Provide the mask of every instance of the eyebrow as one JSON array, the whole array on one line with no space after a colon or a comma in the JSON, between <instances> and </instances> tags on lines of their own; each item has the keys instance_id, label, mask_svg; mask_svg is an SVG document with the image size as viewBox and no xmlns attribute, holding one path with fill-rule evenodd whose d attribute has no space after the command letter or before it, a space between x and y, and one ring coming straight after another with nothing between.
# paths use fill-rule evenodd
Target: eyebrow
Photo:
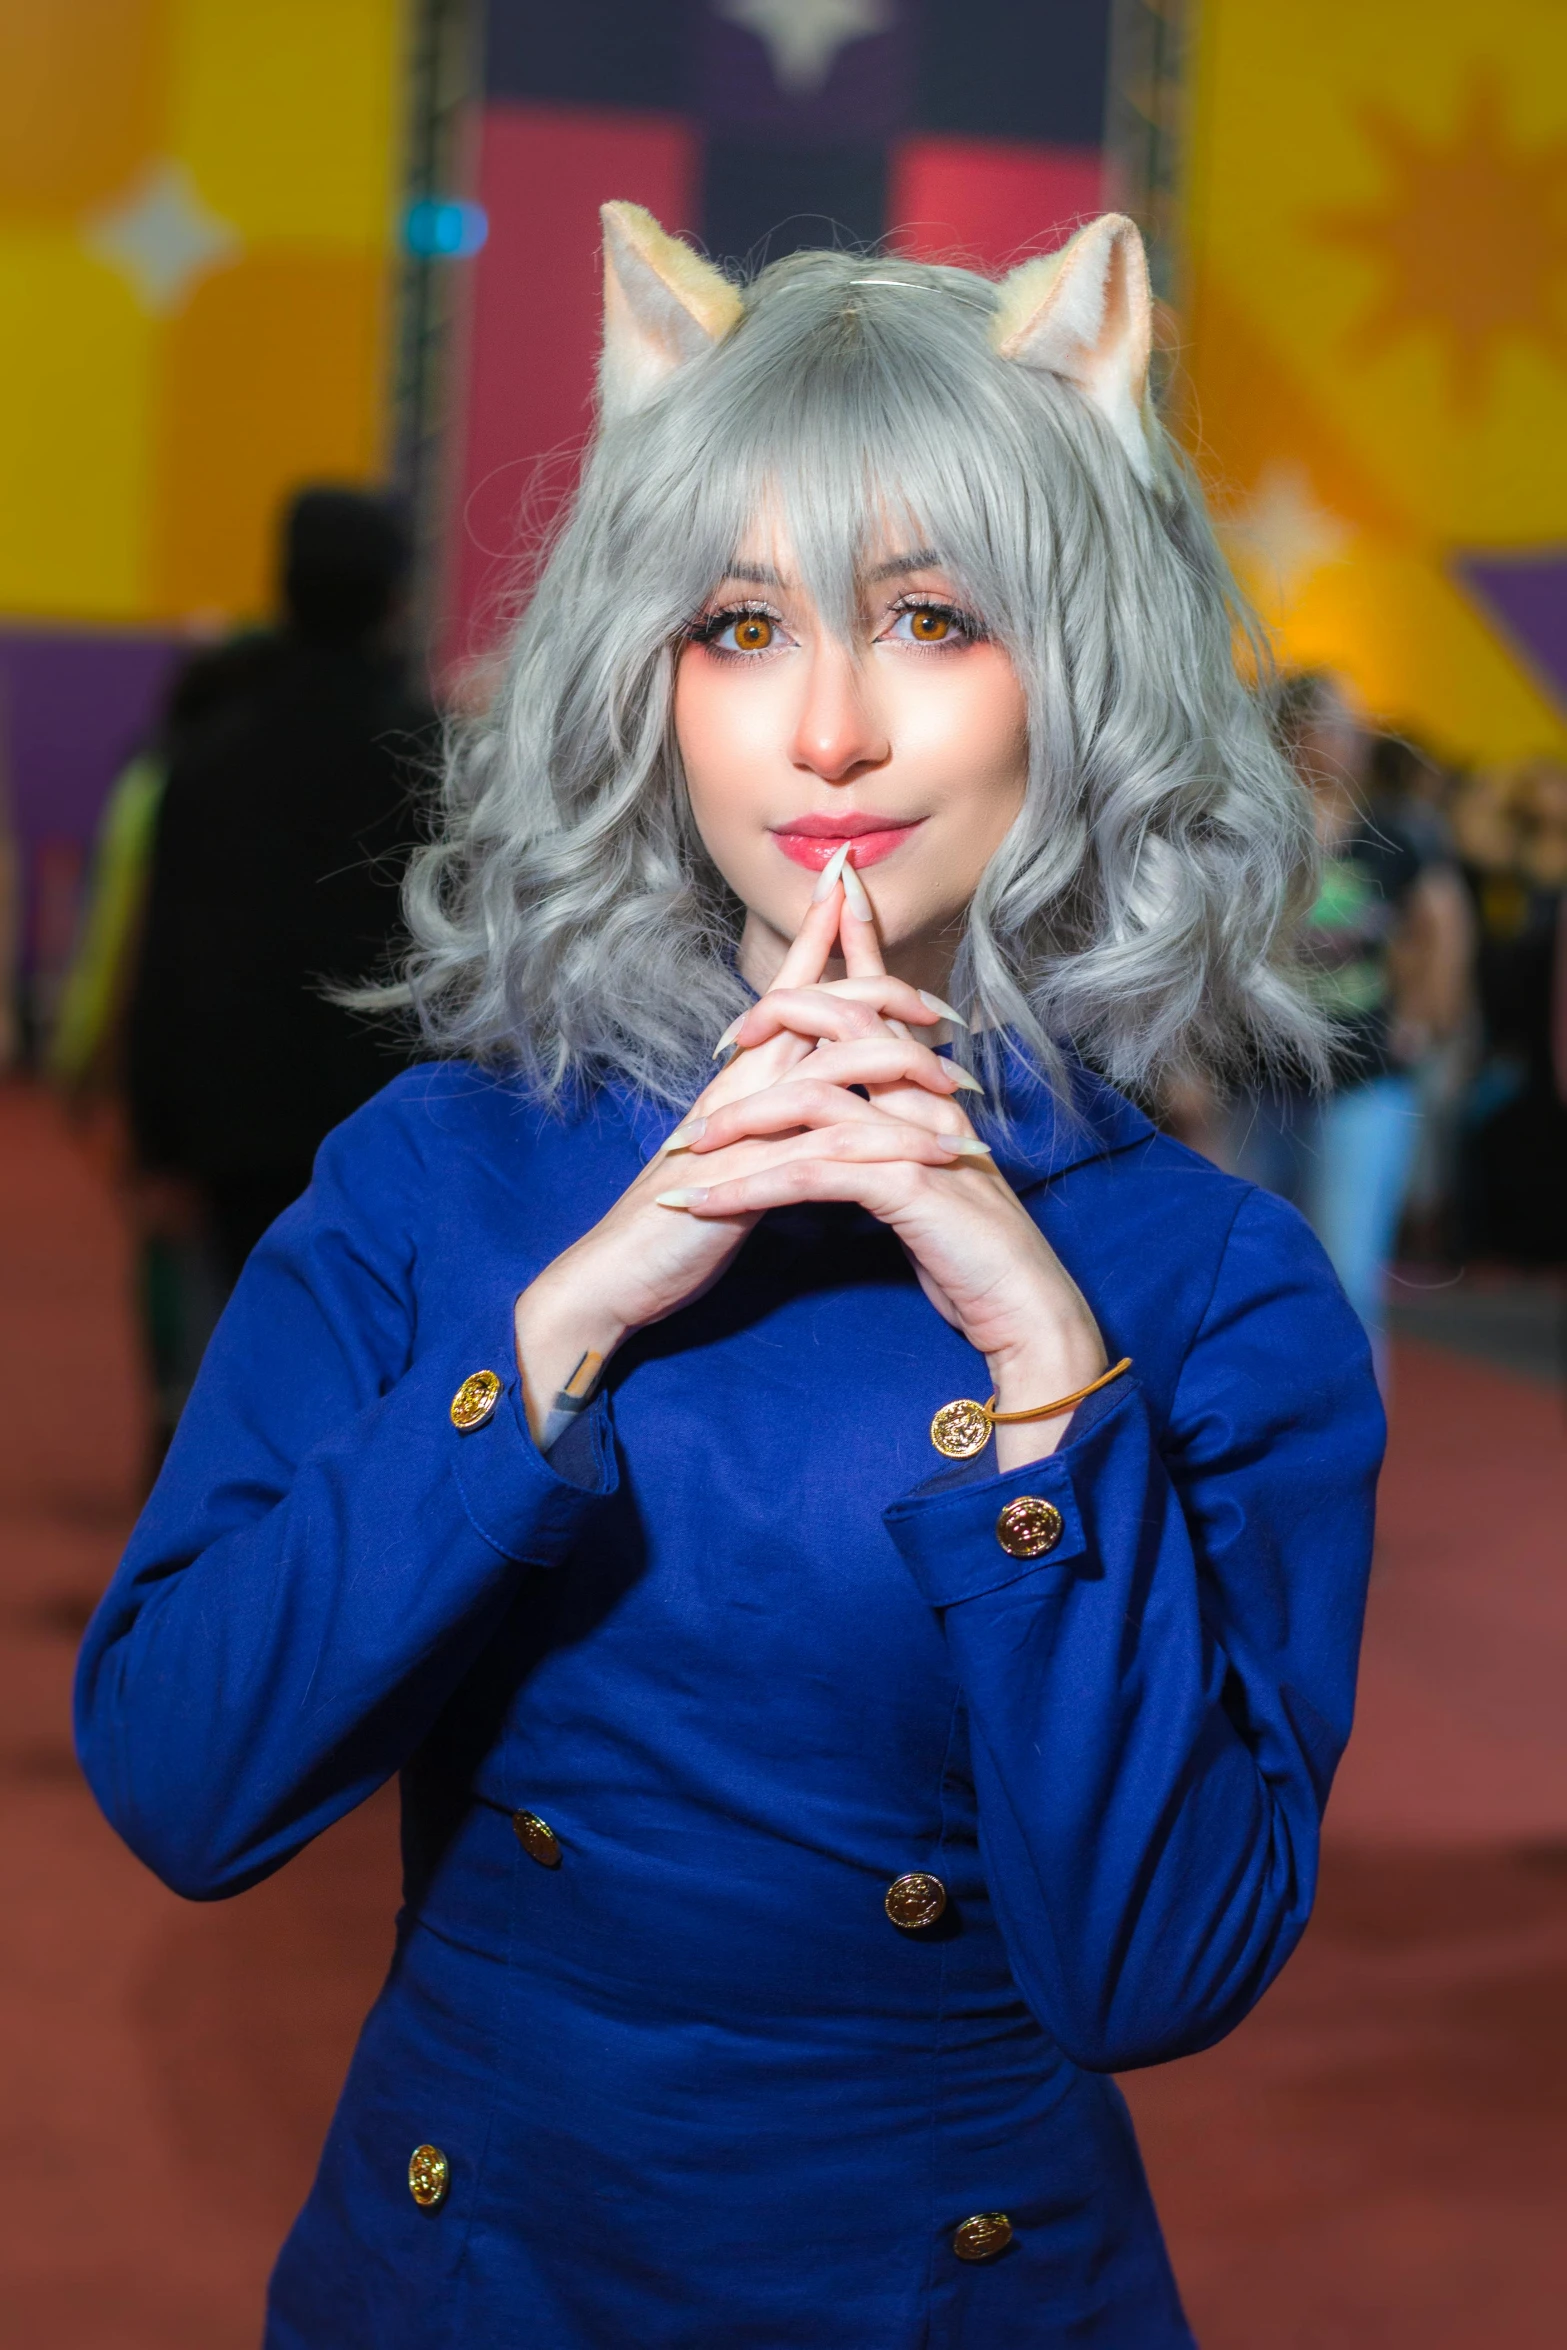
<instances>
[{"instance_id":1,"label":"eyebrow","mask_svg":"<svg viewBox=\"0 0 1567 2350\"><path fill-rule=\"evenodd\" d=\"M934 550L922 548L897 554L874 568L868 575L869 583L879 584L911 572L940 568L940 558Z\"/></svg>"},{"instance_id":2,"label":"eyebrow","mask_svg":"<svg viewBox=\"0 0 1567 2350\"><path fill-rule=\"evenodd\" d=\"M931 549L916 549L900 553L877 565L867 576L868 584L880 584L909 573L941 567L938 555ZM779 572L770 565L737 563L728 569L724 578L738 582L782 588L789 585Z\"/></svg>"}]
</instances>

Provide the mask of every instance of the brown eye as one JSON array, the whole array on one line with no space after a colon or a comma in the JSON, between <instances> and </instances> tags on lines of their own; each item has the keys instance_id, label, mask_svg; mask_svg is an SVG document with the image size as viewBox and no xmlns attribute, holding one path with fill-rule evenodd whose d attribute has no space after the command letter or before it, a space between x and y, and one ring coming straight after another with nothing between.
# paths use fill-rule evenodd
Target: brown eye
<instances>
[{"instance_id":1,"label":"brown eye","mask_svg":"<svg viewBox=\"0 0 1567 2350\"><path fill-rule=\"evenodd\" d=\"M912 610L910 617L910 634L917 642L940 642L950 634L952 623L950 614L935 607L922 607Z\"/></svg>"},{"instance_id":2,"label":"brown eye","mask_svg":"<svg viewBox=\"0 0 1567 2350\"><path fill-rule=\"evenodd\" d=\"M734 643L740 651L755 652L767 649L773 640L774 623L764 615L752 614L743 617L732 624Z\"/></svg>"}]
</instances>

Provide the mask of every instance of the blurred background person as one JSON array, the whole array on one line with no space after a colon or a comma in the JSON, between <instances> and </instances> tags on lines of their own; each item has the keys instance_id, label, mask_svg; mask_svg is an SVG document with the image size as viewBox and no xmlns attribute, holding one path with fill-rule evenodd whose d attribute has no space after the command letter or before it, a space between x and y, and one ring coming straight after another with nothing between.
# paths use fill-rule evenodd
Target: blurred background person
<instances>
[{"instance_id":1,"label":"blurred background person","mask_svg":"<svg viewBox=\"0 0 1567 2350\"><path fill-rule=\"evenodd\" d=\"M282 555L282 627L244 688L175 751L161 795L129 1019L128 1092L133 1151L142 1177L182 1181L199 1205L221 1287L231 1286L256 1239L306 1184L322 1137L387 1081L401 1060L396 1043L333 1000L330 989L387 969L400 933L399 882L415 829L411 791L431 741L431 713L412 697L395 637L409 552L403 524L388 503L359 491L318 487L299 494L285 518Z\"/></svg>"},{"instance_id":2,"label":"blurred background person","mask_svg":"<svg viewBox=\"0 0 1567 2350\"><path fill-rule=\"evenodd\" d=\"M196 754L208 727L262 681L278 655L277 634L258 630L195 651L176 669L151 737L114 779L100 820L88 872L75 952L65 978L47 1057L48 1073L76 1122L99 1137L127 1200L133 1235L136 1312L151 1407L149 1470L155 1472L183 1407L222 1299L199 1193L184 1174L131 1167L126 1146L127 1036L129 1006L141 952L148 888L159 816L171 766Z\"/></svg>"},{"instance_id":3,"label":"blurred background person","mask_svg":"<svg viewBox=\"0 0 1567 2350\"><path fill-rule=\"evenodd\" d=\"M1459 779L1426 745L1402 732L1373 735L1367 765L1369 805L1379 821L1392 820L1426 862L1425 901L1436 906L1437 916L1463 935L1467 971L1460 1014L1447 1032L1434 1034L1430 1046L1413 1064L1418 1113L1416 1142L1405 1198L1399 1254L1415 1263L1453 1265L1461 1253L1458 1212L1463 1107L1479 1058L1479 1035L1473 983L1474 918L1459 872L1450 812Z\"/></svg>"},{"instance_id":4,"label":"blurred background person","mask_svg":"<svg viewBox=\"0 0 1567 2350\"><path fill-rule=\"evenodd\" d=\"M1420 1070L1462 1025L1468 998L1472 924L1461 884L1437 824L1370 793L1369 744L1334 677L1308 671L1285 679L1278 692L1274 720L1280 741L1312 799L1323 864L1320 890L1305 925L1303 945L1317 999L1333 1018L1338 1032L1334 1082L1325 1097L1278 1085L1243 1099L1232 1118L1232 1158L1239 1171L1298 1205L1316 1229L1371 1340L1386 1382L1385 1283L1413 1170L1420 1131Z\"/></svg>"},{"instance_id":5,"label":"blurred background person","mask_svg":"<svg viewBox=\"0 0 1567 2350\"><path fill-rule=\"evenodd\" d=\"M1454 804L1455 836L1478 930L1477 990L1480 1037L1478 1067L1464 1104L1460 1183L1461 1242L1465 1253L1530 1268L1560 1266L1567 1258L1567 1113L1559 1080L1557 1014L1564 894L1567 890L1567 767L1538 759L1514 768L1482 772L1471 779Z\"/></svg>"}]
</instances>

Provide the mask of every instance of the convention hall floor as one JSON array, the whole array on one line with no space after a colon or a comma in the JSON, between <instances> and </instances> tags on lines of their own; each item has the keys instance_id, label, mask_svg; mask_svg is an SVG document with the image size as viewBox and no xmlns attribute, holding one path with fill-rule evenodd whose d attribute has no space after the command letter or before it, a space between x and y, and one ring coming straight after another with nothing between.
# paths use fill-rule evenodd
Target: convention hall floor
<instances>
[{"instance_id":1,"label":"convention hall floor","mask_svg":"<svg viewBox=\"0 0 1567 2350\"><path fill-rule=\"evenodd\" d=\"M1222 2048L1128 2082L1194 2325L1209 2350L1559 2350L1567 2296L1567 2028L1567 1460L1560 1399L1544 1373L1403 1340L1359 1727L1333 1803L1321 1909L1298 1956L1256 2015ZM207 1908L182 1905L141 1870L100 1822L72 1761L66 1710L73 1648L128 1524L140 1443L122 1239L109 1189L38 1096L0 1090L0 1995L0 2350L253 2350L268 2259L305 2187L355 2027L385 1962L394 1894L394 1817L384 1796L243 1900Z\"/></svg>"}]
</instances>

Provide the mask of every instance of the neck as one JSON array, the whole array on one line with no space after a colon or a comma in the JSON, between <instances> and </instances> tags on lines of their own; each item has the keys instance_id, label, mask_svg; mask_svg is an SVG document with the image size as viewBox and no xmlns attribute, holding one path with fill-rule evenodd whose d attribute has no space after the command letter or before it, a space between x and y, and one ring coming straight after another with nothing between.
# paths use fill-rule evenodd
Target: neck
<instances>
[{"instance_id":1,"label":"neck","mask_svg":"<svg viewBox=\"0 0 1567 2350\"><path fill-rule=\"evenodd\" d=\"M882 948L886 971L910 984L944 996L949 989L960 933L953 929L933 938L915 938ZM741 977L760 995L772 985L791 942L754 911L747 911L736 963ZM844 977L844 963L835 955L824 974L828 980Z\"/></svg>"}]
</instances>

